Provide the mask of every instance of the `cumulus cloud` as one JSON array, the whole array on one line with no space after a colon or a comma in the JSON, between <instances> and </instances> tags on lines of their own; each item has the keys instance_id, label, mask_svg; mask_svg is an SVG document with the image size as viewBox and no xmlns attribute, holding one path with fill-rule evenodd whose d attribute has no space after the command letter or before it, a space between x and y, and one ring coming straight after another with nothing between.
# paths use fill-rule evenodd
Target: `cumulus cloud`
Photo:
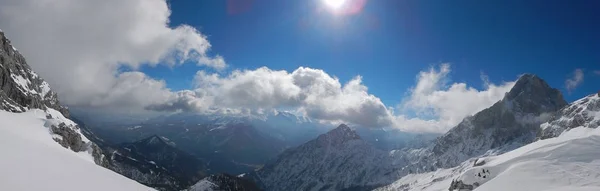
<instances>
[{"instance_id":1,"label":"cumulus cloud","mask_svg":"<svg viewBox=\"0 0 600 191\"><path fill-rule=\"evenodd\" d=\"M358 76L343 84L336 78L319 69L300 67L292 72L288 72L284 70L277 71L264 67L253 70L237 70L226 76L213 73L209 74L204 71L197 72L195 79L197 89L181 95L172 97L168 102L151 106L149 109L161 111L182 111L215 112L221 111L263 114L273 109L284 108L294 108L297 112L311 118L325 122L340 122L349 123L365 127L394 127L409 131L443 132L460 122L463 118L490 106L501 99L508 90L513 86L515 82L507 82L500 85L495 85L484 79L485 89L478 90L463 83L455 83L448 86L450 68L450 64L443 64L437 69L433 67L426 71L421 72L417 77L417 83L410 91L411 93L399 107L406 112L419 114L412 118L402 113L394 114L394 108L387 107L379 98L368 92L368 88L362 82L362 77ZM482 74L482 79L488 78Z\"/></svg>"},{"instance_id":2,"label":"cumulus cloud","mask_svg":"<svg viewBox=\"0 0 600 191\"><path fill-rule=\"evenodd\" d=\"M136 68L143 64L155 65L159 64L176 65L188 60L194 61L199 64L218 69L222 69L227 66L222 56L212 56L208 54L211 45L205 36L191 26L181 25L173 28L169 27L170 10L165 0L36 0L0 0L0 27L25 56L29 64L48 81L59 94L63 103L76 106L119 106L135 104L146 104L159 97L165 97L168 91L163 82L151 79L141 73L118 73L118 68L124 66Z\"/></svg>"},{"instance_id":3,"label":"cumulus cloud","mask_svg":"<svg viewBox=\"0 0 600 191\"><path fill-rule=\"evenodd\" d=\"M565 86L567 90L569 93L579 86L584 80L584 73L582 69L577 69L572 73L570 78L566 79L565 84Z\"/></svg>"},{"instance_id":4,"label":"cumulus cloud","mask_svg":"<svg viewBox=\"0 0 600 191\"><path fill-rule=\"evenodd\" d=\"M490 82L485 74L481 73L481 78L484 84L484 90L479 90L464 83L457 83L447 84L450 80L448 75L451 71L450 64L441 64L439 68L431 67L429 70L420 72L417 76L416 85L410 90L410 94L399 107L404 111L413 112L417 114L417 118L409 119L403 116L398 117L399 124L403 129L412 130L422 130L442 132L458 124L463 118L476 113L492 105L503 98L505 93L509 91L514 86L514 82L506 82L497 85ZM423 119L432 119L430 120L421 120Z\"/></svg>"},{"instance_id":5,"label":"cumulus cloud","mask_svg":"<svg viewBox=\"0 0 600 191\"><path fill-rule=\"evenodd\" d=\"M600 75L600 70L596 70L592 72L595 74L596 75Z\"/></svg>"},{"instance_id":6,"label":"cumulus cloud","mask_svg":"<svg viewBox=\"0 0 600 191\"><path fill-rule=\"evenodd\" d=\"M409 131L443 132L455 125L463 118L489 106L501 99L514 83L491 84L483 74L484 90L479 90L464 83L449 84L450 64L444 64L419 73L416 83L398 107L387 107L377 96L370 94L360 75L344 82L320 69L301 67L293 71L274 70L264 67L251 70L235 70L229 73L211 73L204 70L197 72L193 89L174 92L167 87L165 81L155 79L135 70L142 65L164 64L174 66L190 61L219 70L228 67L222 56L209 54L211 45L205 36L193 27L185 25L170 27L169 22L170 10L165 0L0 0L0 27L24 55L34 70L47 80L60 95L61 101L71 106L101 108L111 112L134 109L167 112L177 111L249 115L263 115L275 109L290 109L321 122L349 123L364 127L394 127ZM128 72L118 71L124 66L134 69ZM416 115L404 115L408 113L416 113Z\"/></svg>"},{"instance_id":7,"label":"cumulus cloud","mask_svg":"<svg viewBox=\"0 0 600 191\"><path fill-rule=\"evenodd\" d=\"M179 105L183 105L182 110L190 110L187 103L193 102L202 104L197 104L196 111L212 112L216 111L243 112L250 110L255 113L261 114L277 108L295 108L297 112L317 120L330 121L341 121L367 127L375 127L392 126L393 122L392 114L379 98L367 92L367 87L362 84L362 78L358 76L343 85L338 79L329 75L323 70L301 67L290 73L284 70L277 71L264 67L253 70L236 70L224 77L217 74L208 74L204 71L199 71L195 77L196 88L193 93L189 93L184 96L174 96L168 102L147 107L156 110L177 110Z\"/></svg>"}]
</instances>

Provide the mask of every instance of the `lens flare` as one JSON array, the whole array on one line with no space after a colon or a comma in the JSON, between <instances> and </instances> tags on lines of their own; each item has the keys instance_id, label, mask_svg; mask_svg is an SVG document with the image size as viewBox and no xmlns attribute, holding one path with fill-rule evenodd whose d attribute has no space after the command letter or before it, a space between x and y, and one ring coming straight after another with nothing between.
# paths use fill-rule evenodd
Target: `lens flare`
<instances>
[{"instance_id":1,"label":"lens flare","mask_svg":"<svg viewBox=\"0 0 600 191\"><path fill-rule=\"evenodd\" d=\"M336 10L340 9L346 2L346 0L323 0L326 5L330 8Z\"/></svg>"}]
</instances>

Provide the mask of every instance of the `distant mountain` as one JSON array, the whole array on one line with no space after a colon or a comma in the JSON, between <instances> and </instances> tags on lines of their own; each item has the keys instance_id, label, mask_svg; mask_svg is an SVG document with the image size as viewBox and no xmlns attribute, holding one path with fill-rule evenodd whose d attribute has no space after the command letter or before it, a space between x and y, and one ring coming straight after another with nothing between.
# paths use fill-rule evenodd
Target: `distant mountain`
<instances>
[{"instance_id":1,"label":"distant mountain","mask_svg":"<svg viewBox=\"0 0 600 191\"><path fill-rule=\"evenodd\" d=\"M99 126L89 125L90 129L100 138L111 144L116 144L138 140L154 135L159 135L170 139L178 148L195 155L206 161L210 173L223 173L240 174L257 168L287 148L308 141L329 129L311 122L304 118L292 116L293 114L280 112L281 113L269 115L267 119L233 116L207 115L188 113L182 113L152 118L140 124L132 125Z\"/></svg>"},{"instance_id":2,"label":"distant mountain","mask_svg":"<svg viewBox=\"0 0 600 191\"><path fill-rule=\"evenodd\" d=\"M144 161L142 165L149 163L153 165L157 168L161 168L165 176L171 177L175 180L176 188L184 188L194 183L207 175L207 168L203 161L192 155L173 147L176 145L166 138L155 135L135 142L122 144L118 146L117 152L113 154L113 157L119 157L114 155L124 156L128 159L120 159L124 160L130 159L136 162L132 165L139 165L140 161Z\"/></svg>"},{"instance_id":3,"label":"distant mountain","mask_svg":"<svg viewBox=\"0 0 600 191\"><path fill-rule=\"evenodd\" d=\"M267 190L336 190L351 189L362 190L371 188L388 183L398 178L395 174L396 169L391 156L386 152L376 149L370 144L361 139L357 133L346 125L342 124L336 128L310 141L295 148L291 148L280 154L276 160L266 165L262 168L251 175L252 178Z\"/></svg>"},{"instance_id":4,"label":"distant mountain","mask_svg":"<svg viewBox=\"0 0 600 191\"><path fill-rule=\"evenodd\" d=\"M252 182L248 180L226 174L215 174L217 175L212 175L201 180L186 190L189 191L260 191L260 189Z\"/></svg>"}]
</instances>

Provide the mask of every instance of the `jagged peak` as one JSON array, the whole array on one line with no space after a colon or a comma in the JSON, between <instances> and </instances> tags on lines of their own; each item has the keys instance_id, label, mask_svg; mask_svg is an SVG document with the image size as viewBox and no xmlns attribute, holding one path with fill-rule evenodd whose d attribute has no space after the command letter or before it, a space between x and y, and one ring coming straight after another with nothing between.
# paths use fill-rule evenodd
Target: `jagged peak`
<instances>
[{"instance_id":1,"label":"jagged peak","mask_svg":"<svg viewBox=\"0 0 600 191\"><path fill-rule=\"evenodd\" d=\"M526 73L520 76L513 87L505 96L503 100L505 102L511 102L510 106L516 104L522 112L531 113L553 112L567 105L567 103L564 99L562 93L557 89L552 87L545 81L535 74Z\"/></svg>"},{"instance_id":2,"label":"jagged peak","mask_svg":"<svg viewBox=\"0 0 600 191\"><path fill-rule=\"evenodd\" d=\"M348 126L344 124L340 125L334 129L318 137L321 138L325 138L333 140L338 140L343 142L344 141L357 139L361 139L359 135L353 130Z\"/></svg>"}]
</instances>

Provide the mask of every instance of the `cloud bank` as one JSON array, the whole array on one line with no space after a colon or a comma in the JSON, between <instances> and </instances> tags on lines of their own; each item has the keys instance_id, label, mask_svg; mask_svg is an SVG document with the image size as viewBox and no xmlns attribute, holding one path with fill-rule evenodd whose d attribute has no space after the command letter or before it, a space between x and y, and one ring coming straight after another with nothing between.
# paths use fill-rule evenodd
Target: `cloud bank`
<instances>
[{"instance_id":1,"label":"cloud bank","mask_svg":"<svg viewBox=\"0 0 600 191\"><path fill-rule=\"evenodd\" d=\"M421 72L416 76L416 82L407 95L398 95L399 105L393 107L385 105L378 97L370 93L360 75L344 83L334 76L320 69L300 67L293 71L275 70L264 67L255 69L216 73L210 71L221 71L228 67L223 56L209 53L211 45L206 37L195 28L185 25L170 27L169 22L170 10L165 0L0 0L0 27L26 57L29 64L52 85L53 90L59 93L62 102L70 106L96 108L103 108L110 112L139 111L220 113L242 115L263 115L275 109L293 110L298 113L319 121L331 123L342 122L372 128L390 127L410 131L443 132L455 125L463 118L489 106L501 99L514 83L491 84L483 74L484 90L479 90L464 83L450 83L451 66L445 63ZM211 70L199 70L195 76L193 89L173 92L167 87L165 81L151 78L135 69L141 66L162 64L176 67L185 61L192 61ZM122 72L118 69L124 66L129 67L134 71Z\"/></svg>"},{"instance_id":2,"label":"cloud bank","mask_svg":"<svg viewBox=\"0 0 600 191\"><path fill-rule=\"evenodd\" d=\"M253 70L236 70L225 77L215 73L209 74L204 71L198 71L195 77L196 89L179 93L171 97L164 103L153 105L146 108L161 111L178 111L215 112L226 111L230 113L261 114L279 108L294 108L296 112L311 118L327 122L344 122L366 127L394 127L409 131L443 132L457 124L464 118L490 106L501 99L513 86L515 82L508 82L498 85L483 81L486 85L484 90L478 90L463 83L446 84L450 70L450 64L443 64L437 69L433 67L426 71L421 72L417 77L415 86L410 90L411 94L405 98L404 102L396 108L388 107L376 96L368 92L367 86L362 83L362 77L358 76L343 84L335 77L328 74L323 70L301 67L291 72L283 70L277 71L264 67ZM418 113L416 117L408 117L402 113ZM404 112L393 112L398 109Z\"/></svg>"}]
</instances>

